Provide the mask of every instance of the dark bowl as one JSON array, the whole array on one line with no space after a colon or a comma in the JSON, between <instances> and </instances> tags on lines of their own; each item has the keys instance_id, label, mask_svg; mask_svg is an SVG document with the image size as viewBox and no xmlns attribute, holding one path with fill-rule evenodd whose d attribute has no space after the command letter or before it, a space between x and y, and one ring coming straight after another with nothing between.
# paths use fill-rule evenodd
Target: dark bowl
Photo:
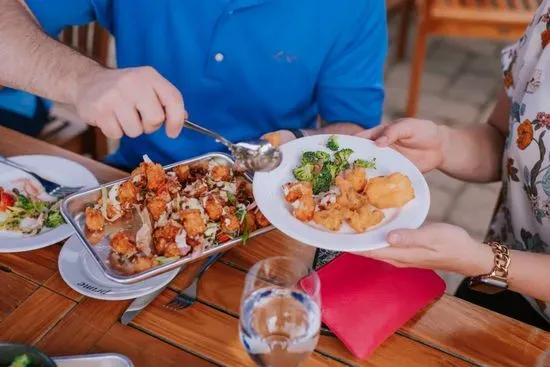
<instances>
[{"instance_id":1,"label":"dark bowl","mask_svg":"<svg viewBox=\"0 0 550 367\"><path fill-rule=\"evenodd\" d=\"M31 362L31 367L56 367L55 362L50 358L37 349L33 347L28 345L8 343L0 343L0 366L9 366L16 357L25 354L30 358Z\"/></svg>"}]
</instances>

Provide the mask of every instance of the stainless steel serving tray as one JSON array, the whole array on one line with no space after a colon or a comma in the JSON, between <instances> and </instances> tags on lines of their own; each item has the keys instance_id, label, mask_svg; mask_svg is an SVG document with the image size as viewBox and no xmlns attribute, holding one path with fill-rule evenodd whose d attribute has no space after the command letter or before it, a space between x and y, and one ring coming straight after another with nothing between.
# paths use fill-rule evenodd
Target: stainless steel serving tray
<instances>
[{"instance_id":1,"label":"stainless steel serving tray","mask_svg":"<svg viewBox=\"0 0 550 367\"><path fill-rule=\"evenodd\" d=\"M85 216L84 212L87 205L96 202L101 195L101 187L108 189L113 186L128 180L129 177L105 184L98 187L74 194L66 198L61 205L61 212L65 219L74 229L76 234L89 252L102 269L105 276L109 279L122 284L130 284L145 280L152 277L180 267L203 258L222 251L226 251L240 243L242 239L238 238L208 249L198 256L193 257L186 256L176 261L154 267L143 272L131 275L126 275L110 267L108 259L110 250L109 239L107 236L98 243L94 245L89 242L86 235L85 224ZM229 155L222 153L210 153L187 160L171 164L164 167L164 170L168 170L179 165L192 163L213 158L225 160L233 166L234 161ZM249 238L265 233L273 229L275 227L269 226L250 233ZM248 180L252 182L251 176L245 175Z\"/></svg>"},{"instance_id":2,"label":"stainless steel serving tray","mask_svg":"<svg viewBox=\"0 0 550 367\"><path fill-rule=\"evenodd\" d=\"M58 367L133 367L133 363L126 357L122 355L113 353L105 353L101 354L97 354L72 356L52 358Z\"/></svg>"}]
</instances>

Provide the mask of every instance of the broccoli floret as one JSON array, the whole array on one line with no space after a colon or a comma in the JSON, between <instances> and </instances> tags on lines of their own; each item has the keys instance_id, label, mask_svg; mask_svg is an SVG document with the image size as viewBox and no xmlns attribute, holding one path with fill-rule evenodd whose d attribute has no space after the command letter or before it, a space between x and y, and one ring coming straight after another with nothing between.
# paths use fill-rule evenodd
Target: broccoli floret
<instances>
[{"instance_id":1,"label":"broccoli floret","mask_svg":"<svg viewBox=\"0 0 550 367\"><path fill-rule=\"evenodd\" d=\"M318 160L317 156L315 152L307 151L302 154L301 164L304 165L308 163L314 163Z\"/></svg>"},{"instance_id":2,"label":"broccoli floret","mask_svg":"<svg viewBox=\"0 0 550 367\"><path fill-rule=\"evenodd\" d=\"M316 157L319 160L325 161L329 161L330 159L331 158L329 153L321 151L317 151L316 153L315 151Z\"/></svg>"},{"instance_id":3,"label":"broccoli floret","mask_svg":"<svg viewBox=\"0 0 550 367\"><path fill-rule=\"evenodd\" d=\"M327 148L333 151L337 151L339 148L339 144L338 144L336 136L332 135L334 136L329 137L329 138L326 145Z\"/></svg>"},{"instance_id":4,"label":"broccoli floret","mask_svg":"<svg viewBox=\"0 0 550 367\"><path fill-rule=\"evenodd\" d=\"M333 162L326 162L325 165L328 169L331 174L332 179L334 180L337 175L338 175L340 167Z\"/></svg>"},{"instance_id":5,"label":"broccoli floret","mask_svg":"<svg viewBox=\"0 0 550 367\"><path fill-rule=\"evenodd\" d=\"M376 167L376 158L372 158L374 159L368 160L358 159L354 161L354 167L360 167L370 169L375 169Z\"/></svg>"},{"instance_id":6,"label":"broccoli floret","mask_svg":"<svg viewBox=\"0 0 550 367\"><path fill-rule=\"evenodd\" d=\"M319 174L314 177L312 183L313 189L313 193L316 195L320 193L329 191L333 178L331 171L328 165L324 165Z\"/></svg>"},{"instance_id":7,"label":"broccoli floret","mask_svg":"<svg viewBox=\"0 0 550 367\"><path fill-rule=\"evenodd\" d=\"M34 207L32 201L23 195L19 194L16 201L15 206L23 209L27 211L30 211L34 209Z\"/></svg>"},{"instance_id":8,"label":"broccoli floret","mask_svg":"<svg viewBox=\"0 0 550 367\"><path fill-rule=\"evenodd\" d=\"M336 164L340 165L348 162L349 157L353 154L353 150L348 148L340 150L334 154L334 157Z\"/></svg>"},{"instance_id":9,"label":"broccoli floret","mask_svg":"<svg viewBox=\"0 0 550 367\"><path fill-rule=\"evenodd\" d=\"M48 216L45 222L45 226L49 228L55 228L59 226L64 223L65 223L64 219L59 211L52 211Z\"/></svg>"},{"instance_id":10,"label":"broccoli floret","mask_svg":"<svg viewBox=\"0 0 550 367\"><path fill-rule=\"evenodd\" d=\"M314 168L314 164L308 163L294 169L293 172L295 178L299 181L303 181L310 182L312 181L314 176L313 172Z\"/></svg>"}]
</instances>

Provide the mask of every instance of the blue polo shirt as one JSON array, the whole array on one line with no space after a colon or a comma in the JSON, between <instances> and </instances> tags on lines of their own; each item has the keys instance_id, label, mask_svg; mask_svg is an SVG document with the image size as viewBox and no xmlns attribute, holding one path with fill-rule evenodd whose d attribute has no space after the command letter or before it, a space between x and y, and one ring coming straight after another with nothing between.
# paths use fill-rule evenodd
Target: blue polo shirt
<instances>
[{"instance_id":1,"label":"blue polo shirt","mask_svg":"<svg viewBox=\"0 0 550 367\"><path fill-rule=\"evenodd\" d=\"M26 0L34 15L49 34L56 37L64 26L85 24L95 19L113 34L116 40L117 67L152 66L181 91L191 120L210 128L236 142L256 138L267 132L288 128L312 128L318 114L327 122L353 122L366 128L380 124L383 101L383 71L387 47L387 26L384 0ZM177 139L168 138L163 128L153 134L122 139L120 148L109 161L119 165L136 166L145 152L154 160L163 164L222 149L213 139L185 129Z\"/></svg>"}]
</instances>

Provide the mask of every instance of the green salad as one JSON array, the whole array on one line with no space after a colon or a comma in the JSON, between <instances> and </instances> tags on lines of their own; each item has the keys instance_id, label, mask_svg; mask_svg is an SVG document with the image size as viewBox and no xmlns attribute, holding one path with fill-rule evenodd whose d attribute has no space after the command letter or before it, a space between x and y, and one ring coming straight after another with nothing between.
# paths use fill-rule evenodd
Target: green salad
<instances>
[{"instance_id":1,"label":"green salad","mask_svg":"<svg viewBox=\"0 0 550 367\"><path fill-rule=\"evenodd\" d=\"M45 228L55 228L65 223L64 219L60 212L60 201L53 202L35 201L15 189L10 192L5 191L0 186L0 230L19 232L28 235L34 235L41 232Z\"/></svg>"},{"instance_id":2,"label":"green salad","mask_svg":"<svg viewBox=\"0 0 550 367\"><path fill-rule=\"evenodd\" d=\"M352 149L340 147L336 136L331 136L327 141L326 146L331 152L327 152L322 150L314 151L307 151L302 153L301 160L297 167L293 171L293 175L298 181L311 183L315 195L329 191L334 182L337 175L351 167L376 168L376 159L369 160L357 159L351 162L349 157L354 153Z\"/></svg>"},{"instance_id":3,"label":"green salad","mask_svg":"<svg viewBox=\"0 0 550 367\"><path fill-rule=\"evenodd\" d=\"M28 367L31 365L31 361L29 357L25 354L18 356L12 361L12 363L8 366L11 367Z\"/></svg>"}]
</instances>

